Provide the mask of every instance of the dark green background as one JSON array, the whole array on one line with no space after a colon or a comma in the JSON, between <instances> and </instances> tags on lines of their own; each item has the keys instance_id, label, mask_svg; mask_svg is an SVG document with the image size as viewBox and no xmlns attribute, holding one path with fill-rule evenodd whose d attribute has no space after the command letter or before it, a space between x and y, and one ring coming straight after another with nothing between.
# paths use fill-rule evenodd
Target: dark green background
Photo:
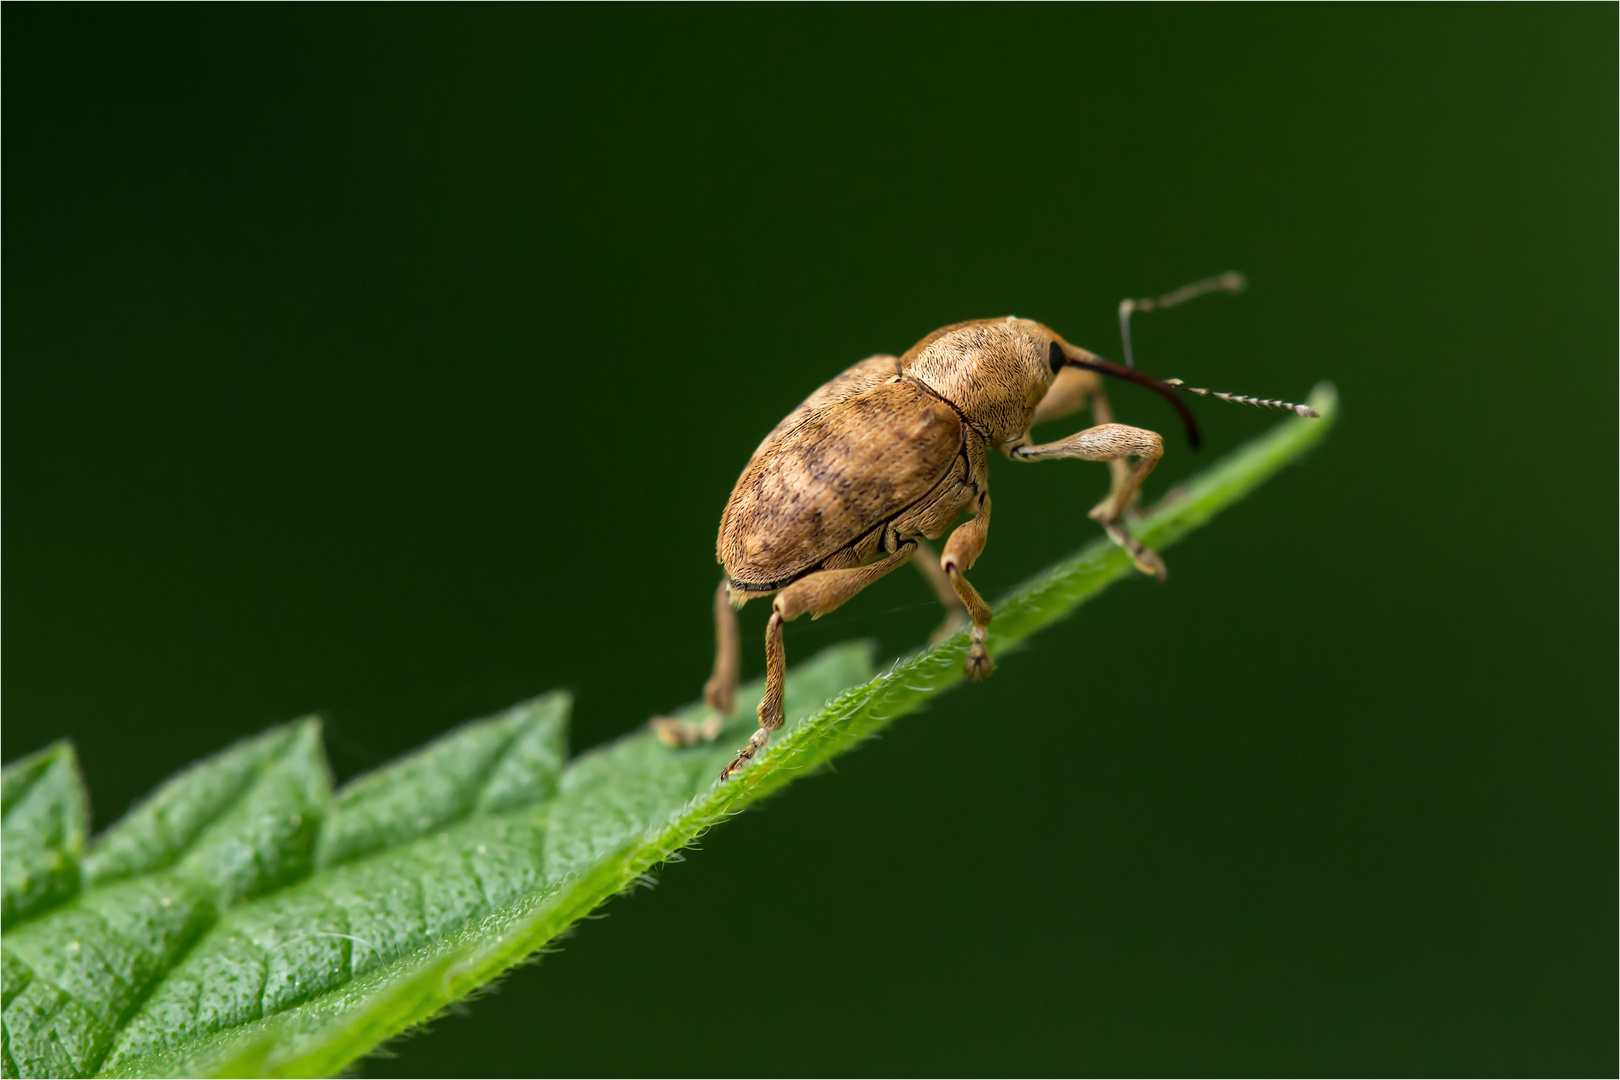
<instances>
[{"instance_id":1,"label":"dark green background","mask_svg":"<svg viewBox=\"0 0 1620 1080\"><path fill-rule=\"evenodd\" d=\"M1322 450L1169 555L1170 583L1133 580L819 778L714 833L653 892L614 902L554 955L364 1074L1606 1073L1616 1070L1616 8L1507 8L177 8L7 7L4 42L5 755L75 738L105 825L177 766L271 723L321 711L340 777L374 766L463 720L556 685L577 691L576 747L598 744L695 695L708 670L714 527L731 482L760 436L807 391L849 362L961 319L1017 312L1116 356L1115 302L1236 266L1254 288L1141 322L1138 365L1220 389L1297 398L1323 377L1340 385L1345 418ZM999 463L993 539L974 576L992 597L1098 533L1083 515L1105 486L1100 467ZM938 617L922 580L905 574L787 638L791 656L858 635L895 654L917 645ZM1192 455L1161 402L1129 386L1113 391L1120 417L1173 433L1157 491L1275 420L1245 409L1202 405L1209 449ZM763 608L744 612L747 671L758 670Z\"/></svg>"}]
</instances>

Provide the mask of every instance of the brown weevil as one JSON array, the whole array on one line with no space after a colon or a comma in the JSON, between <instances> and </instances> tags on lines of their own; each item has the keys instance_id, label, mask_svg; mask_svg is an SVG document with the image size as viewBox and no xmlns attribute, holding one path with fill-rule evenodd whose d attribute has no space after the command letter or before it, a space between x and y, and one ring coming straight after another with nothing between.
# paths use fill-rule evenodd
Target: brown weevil
<instances>
[{"instance_id":1,"label":"brown weevil","mask_svg":"<svg viewBox=\"0 0 1620 1080\"><path fill-rule=\"evenodd\" d=\"M1128 320L1133 312L1170 307L1212 291L1241 292L1244 277L1228 272L1154 299L1122 301L1119 310L1125 364L1116 364L1070 343L1041 323L1013 316L963 322L934 331L900 356L876 355L853 365L810 395L766 436L752 455L722 513L716 550L725 574L714 599L718 655L703 697L714 714L701 723L655 718L653 730L671 746L714 738L732 708L740 668L736 610L750 599L775 594L766 631L767 679L756 733L721 774L722 781L755 755L782 724L785 663L782 626L806 613L819 618L914 557L950 613L941 632L952 630L964 608L972 627L965 671L976 682L994 671L986 642L993 611L965 576L985 547L990 511L986 451L998 450L1014 462L1072 458L1109 463L1112 489L1089 514L1145 573L1165 578L1163 561L1129 533L1124 516L1163 453L1163 438L1153 431L1114 422L1099 376L1127 379L1157 392L1176 408L1195 449L1200 435L1180 392L1316 415L1308 406L1206 391L1144 375L1132 367ZM1089 404L1096 425L1054 442L1032 443L1031 426L1075 412ZM973 517L953 530L937 562L925 542L941 536L966 510Z\"/></svg>"}]
</instances>

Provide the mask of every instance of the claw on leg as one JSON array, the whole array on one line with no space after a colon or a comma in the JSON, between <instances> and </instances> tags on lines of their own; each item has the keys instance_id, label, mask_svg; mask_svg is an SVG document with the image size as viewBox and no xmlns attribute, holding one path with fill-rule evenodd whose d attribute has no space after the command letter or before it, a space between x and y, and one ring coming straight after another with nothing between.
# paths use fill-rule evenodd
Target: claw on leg
<instances>
[{"instance_id":1,"label":"claw on leg","mask_svg":"<svg viewBox=\"0 0 1620 1080\"><path fill-rule=\"evenodd\" d=\"M724 724L724 716L717 712L713 712L701 720L684 720L673 717L655 717L647 724L657 738L667 746L674 748L683 748L702 742L711 742L719 736Z\"/></svg>"},{"instance_id":2,"label":"claw on leg","mask_svg":"<svg viewBox=\"0 0 1620 1080\"><path fill-rule=\"evenodd\" d=\"M1152 576L1161 582L1166 581L1168 574L1167 568L1160 556L1131 535L1119 520L1108 520L1094 510L1091 516L1101 524L1110 539L1129 554L1135 566L1139 571Z\"/></svg>"},{"instance_id":3,"label":"claw on leg","mask_svg":"<svg viewBox=\"0 0 1620 1080\"><path fill-rule=\"evenodd\" d=\"M767 743L770 733L768 729L762 727L756 730L746 746L739 751L737 757L722 770L719 776L720 781L724 782L729 779L730 775L752 759L755 755Z\"/></svg>"},{"instance_id":4,"label":"claw on leg","mask_svg":"<svg viewBox=\"0 0 1620 1080\"><path fill-rule=\"evenodd\" d=\"M993 673L995 666L988 652L987 645L987 627L975 626L972 631L970 650L964 665L964 671L973 682L979 682Z\"/></svg>"}]
</instances>

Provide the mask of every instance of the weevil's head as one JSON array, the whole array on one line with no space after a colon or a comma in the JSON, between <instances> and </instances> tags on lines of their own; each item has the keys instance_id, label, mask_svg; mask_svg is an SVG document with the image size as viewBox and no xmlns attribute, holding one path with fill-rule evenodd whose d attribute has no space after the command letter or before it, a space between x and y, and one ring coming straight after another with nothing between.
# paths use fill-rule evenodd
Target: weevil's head
<instances>
[{"instance_id":1,"label":"weevil's head","mask_svg":"<svg viewBox=\"0 0 1620 1080\"><path fill-rule=\"evenodd\" d=\"M1072 348L1058 334L1036 321L1012 317L965 322L938 330L918 343L901 358L903 371L951 403L994 446L1027 431L1036 408L1064 369L1064 358ZM1062 377L1095 380L1095 375L1070 368Z\"/></svg>"}]
</instances>

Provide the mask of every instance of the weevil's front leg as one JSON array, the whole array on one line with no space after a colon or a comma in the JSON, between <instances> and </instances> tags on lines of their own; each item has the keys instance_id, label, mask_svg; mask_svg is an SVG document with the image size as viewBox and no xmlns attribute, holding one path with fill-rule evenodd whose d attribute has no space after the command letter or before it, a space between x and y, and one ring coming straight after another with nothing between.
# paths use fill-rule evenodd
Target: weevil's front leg
<instances>
[{"instance_id":1,"label":"weevil's front leg","mask_svg":"<svg viewBox=\"0 0 1620 1080\"><path fill-rule=\"evenodd\" d=\"M978 682L993 673L994 665L987 651L987 629L992 617L991 609L964 575L982 552L986 543L991 507L988 493L981 493L974 504L975 517L958 527L948 539L940 564L956 593L969 613L973 624L970 650L963 669L973 681Z\"/></svg>"},{"instance_id":2,"label":"weevil's front leg","mask_svg":"<svg viewBox=\"0 0 1620 1080\"><path fill-rule=\"evenodd\" d=\"M1129 553L1138 569L1162 579L1168 574L1160 557L1130 535L1120 521L1124 510L1130 503L1144 479L1153 471L1163 453L1163 438L1155 432L1120 424L1108 423L1082 431L1062 440L1038 445L1018 445L1007 450L1009 458L1020 461L1034 461L1058 458L1069 458L1116 463L1135 457L1135 464L1124 470L1122 481L1118 471L1109 495L1090 512L1090 516L1101 524L1111 539Z\"/></svg>"},{"instance_id":3,"label":"weevil's front leg","mask_svg":"<svg viewBox=\"0 0 1620 1080\"><path fill-rule=\"evenodd\" d=\"M733 712L740 667L740 645L736 610L731 602L729 581L723 576L714 598L714 611L716 630L716 654L713 672L704 689L704 701L711 711L709 715L698 721L685 721L669 717L655 717L649 725L660 740L672 747L690 746L700 741L711 741L718 737L725 720Z\"/></svg>"},{"instance_id":4,"label":"weevil's front leg","mask_svg":"<svg viewBox=\"0 0 1620 1080\"><path fill-rule=\"evenodd\" d=\"M917 557L913 561L934 590L941 604L948 610L941 623L930 636L930 644L937 644L956 634L967 621L966 609L951 581L931 547L926 541L917 540Z\"/></svg>"},{"instance_id":5,"label":"weevil's front leg","mask_svg":"<svg viewBox=\"0 0 1620 1080\"><path fill-rule=\"evenodd\" d=\"M916 550L916 541L906 541L892 554L877 562L860 567L815 572L784 588L775 597L766 631L766 683L764 696L758 708L760 727L737 756L719 775L722 781L747 762L766 744L771 732L780 729L784 724L785 655L782 626L808 612L815 618L835 610L866 587L908 561Z\"/></svg>"}]
</instances>

